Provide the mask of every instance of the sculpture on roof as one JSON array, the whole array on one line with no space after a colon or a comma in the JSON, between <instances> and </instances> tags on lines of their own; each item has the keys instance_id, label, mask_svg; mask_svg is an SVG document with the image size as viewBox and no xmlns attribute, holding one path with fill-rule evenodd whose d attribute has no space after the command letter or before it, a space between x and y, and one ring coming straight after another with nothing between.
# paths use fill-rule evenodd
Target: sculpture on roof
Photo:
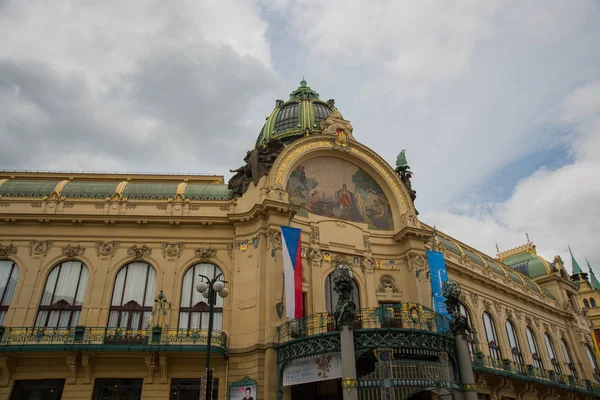
<instances>
[{"instance_id":1,"label":"sculpture on roof","mask_svg":"<svg viewBox=\"0 0 600 400\"><path fill-rule=\"evenodd\" d=\"M333 113L328 116L325 120L321 122L322 133L330 135L342 136L345 138L354 140L353 134L353 128L349 121L344 119L339 111L335 110Z\"/></svg>"},{"instance_id":2,"label":"sculpture on roof","mask_svg":"<svg viewBox=\"0 0 600 400\"><path fill-rule=\"evenodd\" d=\"M413 205L416 198L416 191L412 189L411 179L413 174L410 170L410 166L408 165L405 153L406 153L406 149L404 149L397 155L396 166L396 172L407 189L411 198Z\"/></svg>"},{"instance_id":3,"label":"sculpture on roof","mask_svg":"<svg viewBox=\"0 0 600 400\"><path fill-rule=\"evenodd\" d=\"M282 143L277 141L271 141L264 146L248 151L244 160L246 164L240 168L230 171L236 174L228 181L228 188L233 191L236 197L242 196L248 188L251 182L257 185L261 177L268 174L276 159L286 146Z\"/></svg>"}]
</instances>

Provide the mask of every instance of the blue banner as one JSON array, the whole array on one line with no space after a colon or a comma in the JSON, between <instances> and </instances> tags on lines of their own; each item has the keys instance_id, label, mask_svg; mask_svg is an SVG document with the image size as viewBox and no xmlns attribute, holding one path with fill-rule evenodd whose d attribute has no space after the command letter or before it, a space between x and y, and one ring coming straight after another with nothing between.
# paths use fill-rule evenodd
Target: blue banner
<instances>
[{"instance_id":1,"label":"blue banner","mask_svg":"<svg viewBox=\"0 0 600 400\"><path fill-rule=\"evenodd\" d=\"M445 303L446 298L442 294L442 285L448 278L443 253L428 250L427 253L428 262L430 270L430 278L432 289L433 308L436 312L445 316L450 319L450 316L447 311Z\"/></svg>"}]
</instances>

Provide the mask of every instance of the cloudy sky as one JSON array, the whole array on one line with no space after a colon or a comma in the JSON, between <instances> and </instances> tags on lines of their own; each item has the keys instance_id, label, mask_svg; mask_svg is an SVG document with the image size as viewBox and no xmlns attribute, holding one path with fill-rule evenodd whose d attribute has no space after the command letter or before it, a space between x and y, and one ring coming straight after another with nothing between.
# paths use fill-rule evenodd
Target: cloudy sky
<instances>
[{"instance_id":1,"label":"cloudy sky","mask_svg":"<svg viewBox=\"0 0 600 400\"><path fill-rule=\"evenodd\" d=\"M392 162L403 147L414 172L413 186L418 192L417 206L422 220L493 256L496 242L502 250L524 244L526 231L545 258L560 254L570 270L569 243L583 268L586 256L600 274L600 2L574 1L475 0L437 1L346 0L168 1L51 1L0 0L0 169L209 173L230 176L229 169L238 167L278 98L285 99L303 77L325 99L334 98L343 115L353 123L355 137Z\"/></svg>"}]
</instances>

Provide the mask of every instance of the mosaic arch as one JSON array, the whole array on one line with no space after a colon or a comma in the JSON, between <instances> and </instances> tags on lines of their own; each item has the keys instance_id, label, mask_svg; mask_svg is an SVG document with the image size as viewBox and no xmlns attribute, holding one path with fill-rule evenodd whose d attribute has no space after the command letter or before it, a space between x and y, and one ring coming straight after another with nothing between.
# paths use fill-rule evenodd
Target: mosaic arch
<instances>
[{"instance_id":1,"label":"mosaic arch","mask_svg":"<svg viewBox=\"0 0 600 400\"><path fill-rule=\"evenodd\" d=\"M354 222L368 223L369 229L380 230L392 230L393 226L391 207L382 189L374 179L364 170L349 162L331 157L321 157L311 159L297 166L288 179L287 188L292 203L302 206L297 215L305 217L310 213L317 215Z\"/></svg>"}]
</instances>

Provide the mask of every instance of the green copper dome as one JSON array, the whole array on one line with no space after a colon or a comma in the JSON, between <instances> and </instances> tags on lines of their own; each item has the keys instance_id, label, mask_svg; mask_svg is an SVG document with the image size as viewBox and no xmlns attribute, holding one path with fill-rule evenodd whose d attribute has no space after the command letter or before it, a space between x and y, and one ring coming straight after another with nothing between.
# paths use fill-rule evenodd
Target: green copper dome
<instances>
[{"instance_id":1,"label":"green copper dome","mask_svg":"<svg viewBox=\"0 0 600 400\"><path fill-rule=\"evenodd\" d=\"M321 123L331 114L337 110L334 105L334 100L323 101L319 99L319 94L310 88L303 78L299 87L291 93L288 101L276 100L276 106L272 113L266 118L266 122L261 131L256 142L256 148L260 147L273 140L278 140L286 144L300 137L322 132Z\"/></svg>"}]
</instances>

